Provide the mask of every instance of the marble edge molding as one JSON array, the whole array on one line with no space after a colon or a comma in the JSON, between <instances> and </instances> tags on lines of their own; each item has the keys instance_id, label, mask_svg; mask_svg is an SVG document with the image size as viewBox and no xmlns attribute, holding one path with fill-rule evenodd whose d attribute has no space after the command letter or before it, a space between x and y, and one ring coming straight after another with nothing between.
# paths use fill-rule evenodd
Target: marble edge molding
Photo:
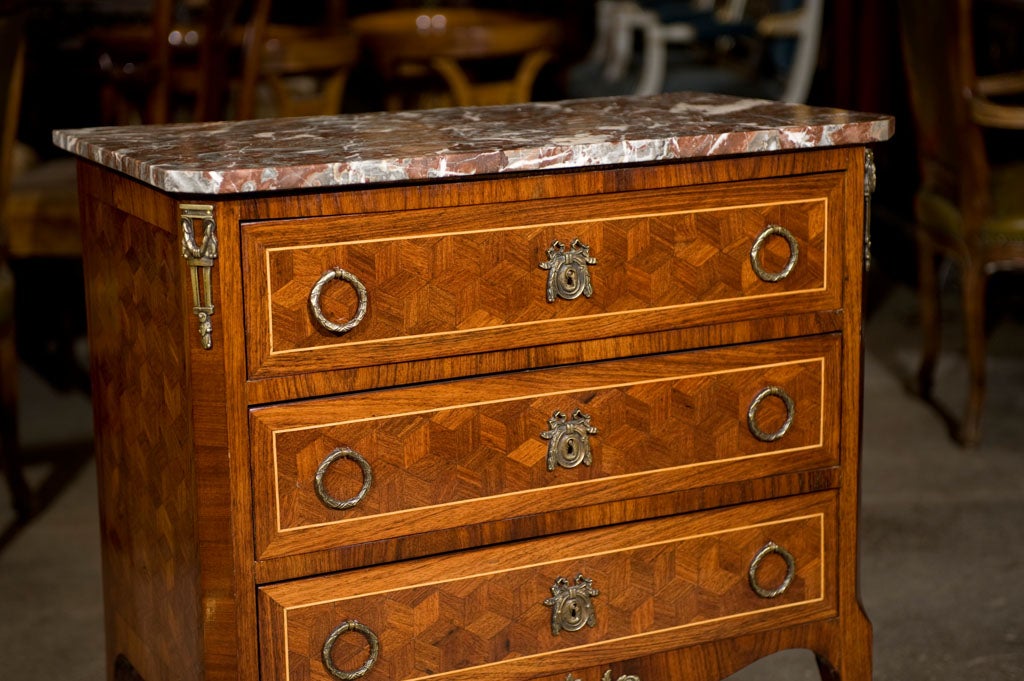
<instances>
[{"instance_id":1,"label":"marble edge molding","mask_svg":"<svg viewBox=\"0 0 1024 681\"><path fill-rule=\"evenodd\" d=\"M491 174L618 165L882 142L893 136L893 117L697 93L647 98L617 98L412 112L360 114L324 117L148 126L111 127L53 131L56 146L169 193L211 195L338 187Z\"/></svg>"}]
</instances>

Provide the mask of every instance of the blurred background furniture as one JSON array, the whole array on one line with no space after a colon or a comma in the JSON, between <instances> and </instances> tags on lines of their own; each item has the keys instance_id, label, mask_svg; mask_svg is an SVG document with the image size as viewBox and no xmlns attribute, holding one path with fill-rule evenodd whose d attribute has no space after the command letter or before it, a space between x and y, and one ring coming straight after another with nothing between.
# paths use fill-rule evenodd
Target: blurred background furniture
<instances>
[{"instance_id":1,"label":"blurred background furniture","mask_svg":"<svg viewBox=\"0 0 1024 681\"><path fill-rule=\"evenodd\" d=\"M998 271L1024 268L1024 155L1021 151L1024 132L1017 133L1015 145L1003 143L991 149L986 146L986 131L1001 129L1024 131L1024 107L999 103L999 97L1024 94L1024 72L978 77L975 66L972 14L973 4L970 0L901 0L899 6L905 63L915 127L921 178L914 205L917 228L919 294L924 340L918 383L921 394L930 399L940 342L939 285L935 259L942 256L959 269L968 371L968 397L957 435L965 446L978 443L985 388L986 358L986 285L989 276Z\"/></svg>"},{"instance_id":2,"label":"blurred background furniture","mask_svg":"<svg viewBox=\"0 0 1024 681\"><path fill-rule=\"evenodd\" d=\"M458 8L438 9L402 9L364 14L352 19L353 28L370 54L379 75L388 84L387 109L504 104L530 101L534 84L542 68L554 55L559 45L560 31L557 21L507 12ZM444 87L441 91L429 81L439 78Z\"/></svg>"},{"instance_id":3,"label":"blurred background furniture","mask_svg":"<svg viewBox=\"0 0 1024 681\"><path fill-rule=\"evenodd\" d=\"M108 124L196 121L339 113L345 81L358 56L355 35L342 29L339 18L310 16L311 25L296 26L275 21L273 0L155 0L147 21L98 28L90 33L90 42L105 75L103 87L103 119Z\"/></svg>"},{"instance_id":4,"label":"blurred background furniture","mask_svg":"<svg viewBox=\"0 0 1024 681\"><path fill-rule=\"evenodd\" d=\"M14 281L8 262L7 229L0 220L0 463L18 518L23 519L30 514L31 496L22 471L19 456L17 408L17 358L15 344ZM0 127L0 211L4 206L9 187L18 108L20 99L24 54L23 29L19 20L11 17L0 16L0 91L4 95L3 118Z\"/></svg>"},{"instance_id":5,"label":"blurred background furniture","mask_svg":"<svg viewBox=\"0 0 1024 681\"><path fill-rule=\"evenodd\" d=\"M21 276L22 293L16 296L15 274L26 269L15 265L42 263L40 276L54 282L80 281L81 243L74 160L68 157L40 161L30 149L18 142L17 135L25 63L26 43L22 16L0 16L0 89L4 94L2 133L0 140L0 380L2 436L0 456L17 513L23 521L32 514L36 500L22 472L18 433L18 360L33 359L43 375L64 387L88 389L88 378L75 359L73 318L84 300L80 285L72 286L64 300L53 300L30 294L34 286ZM21 326L21 335L15 336L15 316Z\"/></svg>"},{"instance_id":6,"label":"blurred background furniture","mask_svg":"<svg viewBox=\"0 0 1024 681\"><path fill-rule=\"evenodd\" d=\"M612 18L612 54L604 74L613 81L624 76L633 57L635 37L639 32L641 39L640 79L634 94L655 94L662 91L668 57L667 46L671 44L697 48L702 44L734 40L737 36L751 33L751 27L743 21L747 0L689 0L626 0L618 2Z\"/></svg>"},{"instance_id":7,"label":"blurred background furniture","mask_svg":"<svg viewBox=\"0 0 1024 681\"><path fill-rule=\"evenodd\" d=\"M666 91L700 90L794 102L806 102L817 66L823 15L823 0L773 0L768 3L749 3L745 0L608 0L597 5L595 45L585 66L570 80L574 95L591 96L606 94L648 95ZM755 7L770 7L769 12L757 12Z\"/></svg>"},{"instance_id":8,"label":"blurred background furniture","mask_svg":"<svg viewBox=\"0 0 1024 681\"><path fill-rule=\"evenodd\" d=\"M105 76L102 91L104 122L108 124L146 123L162 123L180 120L207 120L223 117L225 83L229 71L237 69L237 50L241 43L241 30L232 30L242 0L153 0L149 13L137 21L97 27L90 32L89 43Z\"/></svg>"},{"instance_id":9,"label":"blurred background furniture","mask_svg":"<svg viewBox=\"0 0 1024 681\"><path fill-rule=\"evenodd\" d=\"M345 84L358 59L358 37L334 22L319 26L297 26L271 22L271 0L257 0L251 16L245 26L243 67L235 115L239 119L274 116L330 115L340 113Z\"/></svg>"},{"instance_id":10,"label":"blurred background furniture","mask_svg":"<svg viewBox=\"0 0 1024 681\"><path fill-rule=\"evenodd\" d=\"M23 476L17 424L17 368L20 361L30 364L56 388L88 390L88 375L76 357L75 342L84 332L84 297L81 287L82 243L79 228L78 194L74 160L69 156L43 160L17 138L26 63L26 35L23 15L0 16L2 27L0 66L4 96L0 167L0 385L3 433L0 455L19 519L27 520L36 509L36 494ZM40 280L50 284L64 295L55 298L36 289ZM15 335L15 316L20 332ZM21 292L16 294L15 280Z\"/></svg>"}]
</instances>

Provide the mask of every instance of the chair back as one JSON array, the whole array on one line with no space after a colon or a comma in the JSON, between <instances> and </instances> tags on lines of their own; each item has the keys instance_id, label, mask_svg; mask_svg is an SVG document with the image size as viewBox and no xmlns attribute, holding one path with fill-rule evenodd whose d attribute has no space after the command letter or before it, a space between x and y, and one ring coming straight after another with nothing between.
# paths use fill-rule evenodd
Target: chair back
<instances>
[{"instance_id":1,"label":"chair back","mask_svg":"<svg viewBox=\"0 0 1024 681\"><path fill-rule=\"evenodd\" d=\"M266 26L259 44L246 44L246 57L236 114L238 118L244 119L266 114L279 117L296 116L333 115L341 112L344 88L349 74L355 65L358 57L358 39L353 33L330 31L314 28L270 24ZM261 83L265 85L269 96L269 109L261 112L257 103Z\"/></svg>"},{"instance_id":2,"label":"chair back","mask_svg":"<svg viewBox=\"0 0 1024 681\"><path fill-rule=\"evenodd\" d=\"M0 125L0 210L9 191L13 170L13 151L15 143L21 100L25 47L23 22L19 16L0 16L0 92L3 96ZM4 232L0 224L0 248L4 242Z\"/></svg>"},{"instance_id":3,"label":"chair back","mask_svg":"<svg viewBox=\"0 0 1024 681\"><path fill-rule=\"evenodd\" d=\"M241 41L239 24L246 5L245 0L152 0L148 7L148 22L100 27L90 33L105 79L103 95L105 122L109 124L172 122L176 120L214 120L224 117L229 79L239 71L233 66Z\"/></svg>"},{"instance_id":4,"label":"chair back","mask_svg":"<svg viewBox=\"0 0 1024 681\"><path fill-rule=\"evenodd\" d=\"M824 7L824 0L803 0L798 8L765 17L757 28L762 34L774 37L791 37L796 40L780 100L793 103L803 103L807 101L817 67Z\"/></svg>"},{"instance_id":5,"label":"chair back","mask_svg":"<svg viewBox=\"0 0 1024 681\"><path fill-rule=\"evenodd\" d=\"M273 0L255 0L244 30L241 79L235 113L236 118L245 119L267 115L282 117L289 116L330 115L340 113L343 92L347 79L359 56L357 36L343 27L340 21L329 17L325 25L314 27L285 25L270 22ZM266 85L270 96L270 111L259 110L260 85Z\"/></svg>"},{"instance_id":6,"label":"chair back","mask_svg":"<svg viewBox=\"0 0 1024 681\"><path fill-rule=\"evenodd\" d=\"M899 0L901 39L922 180L920 196L941 197L964 214L964 224L975 224L969 213L979 214L983 207L977 204L988 196L989 173L982 131L970 117L970 98L976 87L976 81L970 0Z\"/></svg>"}]
</instances>

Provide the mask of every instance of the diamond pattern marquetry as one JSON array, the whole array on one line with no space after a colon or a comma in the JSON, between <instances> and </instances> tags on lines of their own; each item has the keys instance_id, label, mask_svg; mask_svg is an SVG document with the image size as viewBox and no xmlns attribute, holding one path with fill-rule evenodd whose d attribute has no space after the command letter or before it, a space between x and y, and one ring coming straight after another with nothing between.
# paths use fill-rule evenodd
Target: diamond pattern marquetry
<instances>
[{"instance_id":1,"label":"diamond pattern marquetry","mask_svg":"<svg viewBox=\"0 0 1024 681\"><path fill-rule=\"evenodd\" d=\"M594 544L576 558L551 552L540 564L524 565L521 557L502 560L493 549L477 568L479 576L451 575L444 580L307 605L289 607L284 625L288 634L290 679L329 680L320 658L323 644L337 623L354 618L376 632L380 640L380 657L365 679L406 679L474 667L640 635L654 636L759 611L818 601L825 597L824 533L828 517L819 511L763 524L739 526L693 534L677 519L650 522L592 536ZM571 582L579 572L591 579L599 594L592 599L596 625L552 635L550 607L543 605L557 576L567 576ZM784 546L795 558L796 571L788 590L772 600L756 596L749 585L747 572L754 556L770 540ZM355 670L367 659L368 649L362 636L344 635L333 649L332 661L341 670ZM785 578L785 566L764 563L758 580L773 585ZM531 551L514 545L502 550L509 552Z\"/></svg>"},{"instance_id":2,"label":"diamond pattern marquetry","mask_svg":"<svg viewBox=\"0 0 1024 681\"><path fill-rule=\"evenodd\" d=\"M331 360L347 365L357 357L374 362L373 344L385 343L388 351L403 359L435 355L453 342L479 352L484 332L512 325L500 344L527 345L540 334L553 341L608 334L617 324L640 323L652 328L665 324L669 314L681 324L707 313L707 303L745 301L733 316L762 316L766 298L825 290L827 201L802 188L801 199L699 211L699 197L687 202L667 193L641 213L636 206L620 207L614 198L572 214L538 211L523 214L497 205L448 210L449 221L459 224L472 212L478 228L473 231L439 230L435 215L417 213L360 217L358 230L340 217L336 229L321 228L322 241L315 243L309 233L304 234L307 245L276 248L280 230L256 229L247 238L248 259L256 265L247 279L249 323L261 329L250 338L250 360L255 370L266 362L286 362L315 348L337 349ZM369 312L357 327L340 337L320 328L307 307L311 286L331 267L341 267L356 276L368 290ZM598 264L589 267L594 295L547 302L546 249L555 241L569 242L575 238L587 245ZM759 234L771 224L784 225L799 245L799 257L792 273L780 282L765 282L756 275L750 263L750 251ZM325 317L342 324L354 315L357 299L352 285L333 281L320 296ZM766 242L761 259L766 270L780 271L790 254L786 240L776 236ZM375 238L366 235L389 232L400 225L403 237ZM652 309L660 312L648 318L633 318Z\"/></svg>"}]
</instances>

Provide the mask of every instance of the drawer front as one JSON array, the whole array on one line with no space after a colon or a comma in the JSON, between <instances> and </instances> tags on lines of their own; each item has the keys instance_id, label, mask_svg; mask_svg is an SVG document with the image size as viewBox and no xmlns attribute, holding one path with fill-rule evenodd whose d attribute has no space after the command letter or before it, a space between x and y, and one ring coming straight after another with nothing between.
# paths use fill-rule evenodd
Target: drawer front
<instances>
[{"instance_id":1,"label":"drawer front","mask_svg":"<svg viewBox=\"0 0 1024 681\"><path fill-rule=\"evenodd\" d=\"M537 513L830 465L837 461L840 388L839 336L826 336L629 359L363 393L251 410L250 419L255 491L257 558L272 558Z\"/></svg>"},{"instance_id":2,"label":"drawer front","mask_svg":"<svg viewBox=\"0 0 1024 681\"><path fill-rule=\"evenodd\" d=\"M434 678L509 681L661 651L704 640L830 616L835 613L836 518L834 493L830 492L602 529L265 587L258 592L264 680L331 680L328 665L343 673L367 670L361 678L386 680Z\"/></svg>"},{"instance_id":3,"label":"drawer front","mask_svg":"<svg viewBox=\"0 0 1024 681\"><path fill-rule=\"evenodd\" d=\"M254 378L380 364L605 337L790 313L838 308L841 294L840 237L828 235L834 224L842 225L842 174L825 174L773 180L540 201L245 224L242 230L249 374Z\"/></svg>"}]
</instances>

